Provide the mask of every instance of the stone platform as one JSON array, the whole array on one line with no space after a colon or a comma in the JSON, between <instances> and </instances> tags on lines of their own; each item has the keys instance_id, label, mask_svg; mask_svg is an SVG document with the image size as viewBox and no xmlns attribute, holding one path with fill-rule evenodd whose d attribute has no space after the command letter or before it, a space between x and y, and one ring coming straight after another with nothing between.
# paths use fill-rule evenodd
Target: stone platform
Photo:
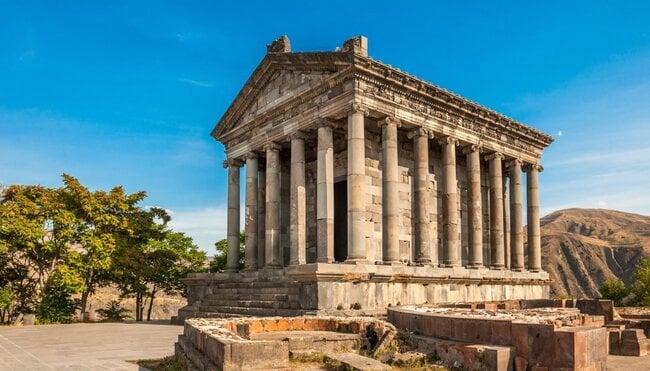
<instances>
[{"instance_id":1,"label":"stone platform","mask_svg":"<svg viewBox=\"0 0 650 371\"><path fill-rule=\"evenodd\" d=\"M515 299L542 299L548 297L548 274L544 272L520 272L507 270L469 269L463 267L445 268L426 266L337 263L333 264L313 263L282 268L212 274L202 273L190 274L185 281L188 288L188 306L179 310L179 319L194 317L261 316L294 316L308 314L330 315L347 314L382 314L387 307L405 304L499 301Z\"/></svg>"}]
</instances>

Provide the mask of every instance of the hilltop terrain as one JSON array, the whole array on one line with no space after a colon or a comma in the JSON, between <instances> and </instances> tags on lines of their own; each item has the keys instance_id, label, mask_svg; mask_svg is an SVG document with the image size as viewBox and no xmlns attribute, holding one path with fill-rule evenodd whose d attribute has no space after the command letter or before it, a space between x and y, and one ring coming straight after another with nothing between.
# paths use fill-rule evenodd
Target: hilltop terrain
<instances>
[{"instance_id":1,"label":"hilltop terrain","mask_svg":"<svg viewBox=\"0 0 650 371\"><path fill-rule=\"evenodd\" d=\"M628 283L632 277L636 263L641 257L650 258L650 217L641 215L602 209L566 209L555 211L541 219L542 245L542 259L543 267L554 281L551 286L551 296L556 297L598 297L598 287L604 280L617 277Z\"/></svg>"}]
</instances>

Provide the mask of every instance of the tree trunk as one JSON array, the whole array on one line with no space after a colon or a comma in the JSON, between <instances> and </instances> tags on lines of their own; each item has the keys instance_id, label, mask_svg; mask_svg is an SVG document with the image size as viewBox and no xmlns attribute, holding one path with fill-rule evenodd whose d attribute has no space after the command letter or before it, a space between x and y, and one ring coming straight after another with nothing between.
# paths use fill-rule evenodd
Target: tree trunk
<instances>
[{"instance_id":1,"label":"tree trunk","mask_svg":"<svg viewBox=\"0 0 650 371\"><path fill-rule=\"evenodd\" d=\"M147 321L148 321L152 320L150 319L152 311L153 303L155 298L156 290L155 286L151 289L149 305L147 313Z\"/></svg>"},{"instance_id":2,"label":"tree trunk","mask_svg":"<svg viewBox=\"0 0 650 371\"><path fill-rule=\"evenodd\" d=\"M141 309L142 305L142 295L139 291L138 293L136 293L135 313L135 317L136 321L142 321L142 313Z\"/></svg>"},{"instance_id":3,"label":"tree trunk","mask_svg":"<svg viewBox=\"0 0 650 371\"><path fill-rule=\"evenodd\" d=\"M85 291L82 293L81 300L80 317L80 321L83 322L87 320L86 316L86 312L87 300L89 295L89 291Z\"/></svg>"}]
</instances>

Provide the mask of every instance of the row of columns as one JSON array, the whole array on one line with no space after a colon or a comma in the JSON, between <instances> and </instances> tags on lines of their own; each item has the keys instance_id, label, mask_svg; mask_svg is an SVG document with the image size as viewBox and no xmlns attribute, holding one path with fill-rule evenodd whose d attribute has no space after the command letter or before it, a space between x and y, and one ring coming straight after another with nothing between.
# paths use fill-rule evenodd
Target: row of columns
<instances>
[{"instance_id":1,"label":"row of columns","mask_svg":"<svg viewBox=\"0 0 650 371\"><path fill-rule=\"evenodd\" d=\"M271 143L264 147L266 154L266 172L259 171L257 154L251 154L246 157L245 268L252 271L260 267L280 267L280 173L279 144ZM494 153L487 156L489 167L490 211L490 268L524 270L522 170L522 162L514 159L506 164L510 181L508 210L504 200L503 154ZM364 121L367 112L361 106L353 105L348 115L347 157L348 227L348 262L362 262L366 260L365 230L366 226L365 205L366 199ZM387 118L378 122L382 131L382 231L383 261L387 264L399 264L398 143L397 130L400 124L396 119ZM318 122L317 142L317 262L330 263L334 261L334 164L332 124L325 118ZM436 249L430 246L429 167L429 139L434 138L430 131L420 128L408 133L414 144L414 257L417 264L435 264L439 261ZM451 137L443 137L438 139L442 147L442 168L443 254L440 265L444 267L456 267L461 265L456 164L456 148L459 142ZM306 264L305 133L299 132L291 135L290 220L290 265ZM481 155L479 146L469 145L461 152L466 156L468 187L468 268L478 268L487 265L483 260L483 233L481 187ZM538 165L527 165L525 169L527 178L528 252L528 271L541 271L541 257L539 217ZM237 271L239 264L239 168L243 163L238 160L228 160L223 165L229 168L227 262L228 270ZM506 263L506 255L511 255L511 261ZM509 232L505 227L509 215ZM506 231L511 241L506 244ZM510 248L510 254L506 254L506 246Z\"/></svg>"}]
</instances>

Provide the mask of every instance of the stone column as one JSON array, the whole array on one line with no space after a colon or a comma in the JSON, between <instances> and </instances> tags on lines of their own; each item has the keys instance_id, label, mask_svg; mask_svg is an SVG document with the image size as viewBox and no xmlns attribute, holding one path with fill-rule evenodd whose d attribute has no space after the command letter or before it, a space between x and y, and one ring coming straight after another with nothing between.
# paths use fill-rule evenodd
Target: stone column
<instances>
[{"instance_id":1,"label":"stone column","mask_svg":"<svg viewBox=\"0 0 650 371\"><path fill-rule=\"evenodd\" d=\"M383 167L382 172L382 237L383 263L399 263L399 228L398 224L399 220L398 189L398 155L397 148L398 144L397 131L399 124L394 118L388 117L378 122L382 129L382 163Z\"/></svg>"},{"instance_id":2,"label":"stone column","mask_svg":"<svg viewBox=\"0 0 650 371\"><path fill-rule=\"evenodd\" d=\"M366 259L366 248L365 244L366 234L366 228L365 205L366 201L365 182L365 148L364 137L365 126L364 122L368 112L363 107L355 103L348 114L347 182L348 200L347 210L348 222L348 254L346 262L364 262Z\"/></svg>"},{"instance_id":3,"label":"stone column","mask_svg":"<svg viewBox=\"0 0 650 371\"><path fill-rule=\"evenodd\" d=\"M258 158L258 195L257 199L258 201L257 205L258 209L258 239L257 264L258 268L264 266L266 262L265 245L265 234L266 226L265 228L266 206L266 173L265 168L266 164Z\"/></svg>"},{"instance_id":4,"label":"stone column","mask_svg":"<svg viewBox=\"0 0 650 371\"><path fill-rule=\"evenodd\" d=\"M511 269L515 271L522 271L524 268L524 252L522 204L523 204L521 168L521 161L516 159L509 162L510 186L510 231L511 235L510 239L511 249Z\"/></svg>"},{"instance_id":5,"label":"stone column","mask_svg":"<svg viewBox=\"0 0 650 371\"><path fill-rule=\"evenodd\" d=\"M290 196L290 265L306 264L306 206L305 173L305 152L304 145L305 133L299 132L291 135L291 172L290 179L291 183Z\"/></svg>"},{"instance_id":6,"label":"stone column","mask_svg":"<svg viewBox=\"0 0 650 371\"><path fill-rule=\"evenodd\" d=\"M265 256L266 260L265 267L281 267L280 256L280 165L279 151L281 148L277 143L270 143L264 147L266 154L266 191L265 240Z\"/></svg>"},{"instance_id":7,"label":"stone column","mask_svg":"<svg viewBox=\"0 0 650 371\"><path fill-rule=\"evenodd\" d=\"M440 142L442 146L443 180L443 267L453 267L460 266L460 237L458 221L459 221L457 199L456 154L456 148L458 141L450 137L446 137Z\"/></svg>"},{"instance_id":8,"label":"stone column","mask_svg":"<svg viewBox=\"0 0 650 371\"><path fill-rule=\"evenodd\" d=\"M429 195L429 137L432 136L427 129L419 128L411 132L410 135L413 139L414 153L414 195L413 199L414 207L414 242L416 263L421 264L432 264L432 250L430 244L430 236L429 232L430 226Z\"/></svg>"},{"instance_id":9,"label":"stone column","mask_svg":"<svg viewBox=\"0 0 650 371\"><path fill-rule=\"evenodd\" d=\"M246 157L246 165L245 212L245 268L248 270L256 270L258 266L257 256L258 242L258 156L255 152L251 152Z\"/></svg>"},{"instance_id":10,"label":"stone column","mask_svg":"<svg viewBox=\"0 0 650 371\"><path fill-rule=\"evenodd\" d=\"M504 233L503 223L504 219L503 214L503 194L502 171L502 164L503 154L496 153L488 157L489 162L490 184L490 234L491 264L491 268L500 270L505 268Z\"/></svg>"},{"instance_id":11,"label":"stone column","mask_svg":"<svg viewBox=\"0 0 650 371\"><path fill-rule=\"evenodd\" d=\"M334 227L333 223L334 213L333 163L333 136L331 123L325 119L321 119L318 124L317 180L317 262L324 263L330 263L334 261Z\"/></svg>"},{"instance_id":12,"label":"stone column","mask_svg":"<svg viewBox=\"0 0 650 371\"><path fill-rule=\"evenodd\" d=\"M478 268L483 267L483 230L481 186L481 169L480 148L476 145L470 145L463 150L466 155L468 187L468 247L469 251L468 256L468 268Z\"/></svg>"},{"instance_id":13,"label":"stone column","mask_svg":"<svg viewBox=\"0 0 650 371\"><path fill-rule=\"evenodd\" d=\"M240 168L242 165L242 161L236 159L224 160L224 167L228 168L228 203L227 226L227 266L226 271L235 272L239 270L240 224Z\"/></svg>"},{"instance_id":14,"label":"stone column","mask_svg":"<svg viewBox=\"0 0 650 371\"><path fill-rule=\"evenodd\" d=\"M528 229L528 268L530 271L537 272L541 270L541 249L540 230L539 197L538 172L544 171L540 165L535 164L527 166L527 207Z\"/></svg>"},{"instance_id":15,"label":"stone column","mask_svg":"<svg viewBox=\"0 0 650 371\"><path fill-rule=\"evenodd\" d=\"M503 215L504 237L504 258L505 268L508 269L511 267L511 260L510 227L510 218L509 187L508 183L509 173L507 170L507 167L502 168L503 194Z\"/></svg>"}]
</instances>

